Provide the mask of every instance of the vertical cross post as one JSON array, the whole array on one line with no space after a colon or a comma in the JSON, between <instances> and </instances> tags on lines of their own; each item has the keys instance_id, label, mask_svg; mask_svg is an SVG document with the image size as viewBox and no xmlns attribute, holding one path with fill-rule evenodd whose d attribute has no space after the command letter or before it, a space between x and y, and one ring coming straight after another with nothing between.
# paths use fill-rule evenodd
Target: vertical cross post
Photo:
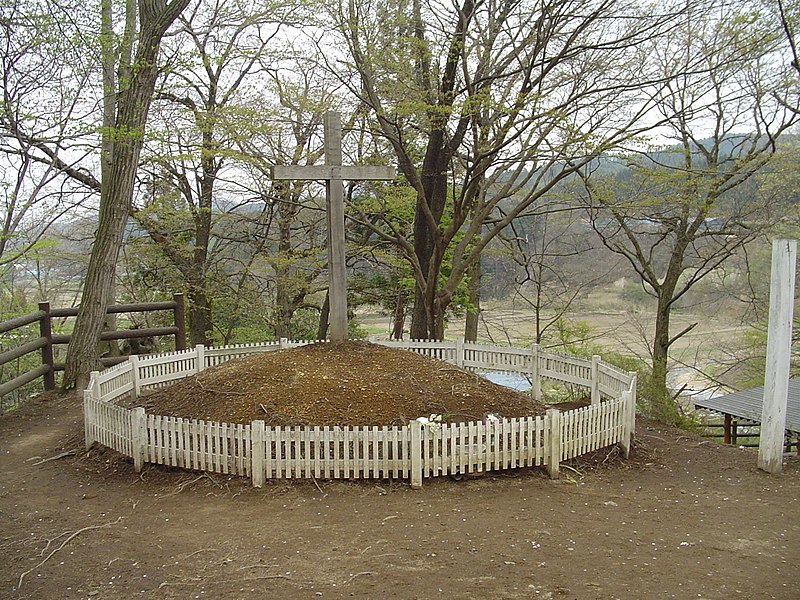
<instances>
[{"instance_id":1,"label":"vertical cross post","mask_svg":"<svg viewBox=\"0 0 800 600\"><path fill-rule=\"evenodd\" d=\"M324 115L324 136L325 166L276 165L272 167L272 179L277 180L324 180L326 185L328 277L329 281L330 321L330 329L329 338L333 341L343 341L347 339L347 300L344 207L344 191L343 180L394 180L395 173L393 167L367 166L342 166L341 131L341 118L338 112L330 111Z\"/></svg>"},{"instance_id":2,"label":"vertical cross post","mask_svg":"<svg viewBox=\"0 0 800 600\"><path fill-rule=\"evenodd\" d=\"M329 110L324 116L324 149L326 165L331 167L330 177L326 182L326 198L328 237L328 263L329 275L330 329L329 336L332 341L342 341L347 339L348 328L345 243L344 202L344 186L341 177L342 156L341 143L341 121L338 113Z\"/></svg>"}]
</instances>

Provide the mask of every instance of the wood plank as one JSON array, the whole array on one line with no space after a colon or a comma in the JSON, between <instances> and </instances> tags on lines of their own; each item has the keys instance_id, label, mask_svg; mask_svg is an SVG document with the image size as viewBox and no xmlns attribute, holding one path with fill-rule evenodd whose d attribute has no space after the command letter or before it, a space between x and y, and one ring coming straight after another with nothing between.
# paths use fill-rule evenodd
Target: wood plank
<instances>
[{"instance_id":1,"label":"wood plank","mask_svg":"<svg viewBox=\"0 0 800 600\"><path fill-rule=\"evenodd\" d=\"M424 470L424 458L422 455L422 439L423 431L420 423L416 421L411 421L410 424L409 467L409 472L412 488L419 489L422 485Z\"/></svg>"},{"instance_id":2,"label":"wood plank","mask_svg":"<svg viewBox=\"0 0 800 600\"><path fill-rule=\"evenodd\" d=\"M302 431L301 436L303 447L303 477L309 479L313 478L313 431L311 427L307 426L302 426L301 431Z\"/></svg>"},{"instance_id":3,"label":"wood plank","mask_svg":"<svg viewBox=\"0 0 800 600\"><path fill-rule=\"evenodd\" d=\"M516 468L520 466L519 459L519 454L521 446L520 431L520 418L514 418L511 422L511 440L512 440L510 456L511 468Z\"/></svg>"},{"instance_id":4,"label":"wood plank","mask_svg":"<svg viewBox=\"0 0 800 600\"><path fill-rule=\"evenodd\" d=\"M304 427L296 425L286 427L288 434L285 450L287 463L287 468L289 469L291 478L303 478L304 466Z\"/></svg>"},{"instance_id":5,"label":"wood plank","mask_svg":"<svg viewBox=\"0 0 800 600\"><path fill-rule=\"evenodd\" d=\"M486 426L481 420L476 423L476 444L477 472L482 473L486 471L487 450L489 445L489 441L486 430Z\"/></svg>"},{"instance_id":6,"label":"wood plank","mask_svg":"<svg viewBox=\"0 0 800 600\"><path fill-rule=\"evenodd\" d=\"M251 472L252 482L254 487L262 487L264 482L265 460L265 422L262 420L256 420L251 423L250 437L252 470Z\"/></svg>"},{"instance_id":7,"label":"wood plank","mask_svg":"<svg viewBox=\"0 0 800 600\"><path fill-rule=\"evenodd\" d=\"M286 475L286 479L295 478L297 474L296 471L295 458L296 452L295 443L296 439L294 426L286 426L284 438L285 436L284 456Z\"/></svg>"},{"instance_id":8,"label":"wood plank","mask_svg":"<svg viewBox=\"0 0 800 600\"><path fill-rule=\"evenodd\" d=\"M332 467L331 462L331 432L330 427L326 426L323 429L323 442L322 446L323 456L323 473L324 478L329 479L331 478L331 471Z\"/></svg>"},{"instance_id":9,"label":"wood plank","mask_svg":"<svg viewBox=\"0 0 800 600\"><path fill-rule=\"evenodd\" d=\"M219 424L216 422L209 422L209 427L210 437L209 441L210 461L211 471L217 473L221 472L220 451L221 450L219 436Z\"/></svg>"},{"instance_id":10,"label":"wood plank","mask_svg":"<svg viewBox=\"0 0 800 600\"><path fill-rule=\"evenodd\" d=\"M407 478L407 471L403 468L404 458L404 452L403 450L405 446L404 437L401 429L395 426L391 428L390 447L392 450L392 473L395 478Z\"/></svg>"},{"instance_id":11,"label":"wood plank","mask_svg":"<svg viewBox=\"0 0 800 600\"><path fill-rule=\"evenodd\" d=\"M314 426L313 430L314 442L313 466L315 478L320 478L321 474L321 445L322 435L319 426Z\"/></svg>"},{"instance_id":12,"label":"wood plank","mask_svg":"<svg viewBox=\"0 0 800 600\"><path fill-rule=\"evenodd\" d=\"M457 423L448 423L443 430L443 446L442 469L442 474L453 474L455 443L454 434L457 430Z\"/></svg>"},{"instance_id":13,"label":"wood plank","mask_svg":"<svg viewBox=\"0 0 800 600\"><path fill-rule=\"evenodd\" d=\"M245 438L245 427L242 423L235 426L235 441L236 439L235 463L236 473L239 475L245 475L244 459L245 457Z\"/></svg>"},{"instance_id":14,"label":"wood plank","mask_svg":"<svg viewBox=\"0 0 800 600\"><path fill-rule=\"evenodd\" d=\"M389 478L389 469L388 446L388 426L383 425L381 429L381 461L380 478Z\"/></svg>"},{"instance_id":15,"label":"wood plank","mask_svg":"<svg viewBox=\"0 0 800 600\"><path fill-rule=\"evenodd\" d=\"M468 452L467 473L474 473L477 462L477 452L478 448L477 433L477 427L475 422L470 421L468 424Z\"/></svg>"},{"instance_id":16,"label":"wood plank","mask_svg":"<svg viewBox=\"0 0 800 600\"><path fill-rule=\"evenodd\" d=\"M249 477L251 461L249 456L249 452L251 447L249 437L250 425L239 424L237 428L239 432L237 437L238 451L237 469L240 476Z\"/></svg>"},{"instance_id":17,"label":"wood plank","mask_svg":"<svg viewBox=\"0 0 800 600\"><path fill-rule=\"evenodd\" d=\"M204 442L202 434L202 422L195 419L192 422L192 427L194 431L194 455L193 468L205 470L205 453Z\"/></svg>"},{"instance_id":18,"label":"wood plank","mask_svg":"<svg viewBox=\"0 0 800 600\"><path fill-rule=\"evenodd\" d=\"M759 449L757 462L758 468L769 473L780 473L782 469L791 355L797 244L797 240L775 239L772 244L772 258L768 334L767 338L766 367L762 405Z\"/></svg>"},{"instance_id":19,"label":"wood plank","mask_svg":"<svg viewBox=\"0 0 800 600\"><path fill-rule=\"evenodd\" d=\"M430 439L431 435L429 429L423 425L422 430L422 467L424 476L431 476L432 468L431 470Z\"/></svg>"},{"instance_id":20,"label":"wood plank","mask_svg":"<svg viewBox=\"0 0 800 600\"><path fill-rule=\"evenodd\" d=\"M351 448L352 466L352 479L360 479L360 469L361 447L360 441L362 432L360 427L353 427Z\"/></svg>"},{"instance_id":21,"label":"wood plank","mask_svg":"<svg viewBox=\"0 0 800 600\"><path fill-rule=\"evenodd\" d=\"M183 445L183 457L185 468L192 469L192 443L191 424L189 419L183 419L182 427Z\"/></svg>"},{"instance_id":22,"label":"wood plank","mask_svg":"<svg viewBox=\"0 0 800 600\"><path fill-rule=\"evenodd\" d=\"M178 467L183 467L182 461L183 457L183 452L181 436L181 426L182 418L174 418L172 423L173 433L173 438L171 442L172 465Z\"/></svg>"},{"instance_id":23,"label":"wood plank","mask_svg":"<svg viewBox=\"0 0 800 600\"><path fill-rule=\"evenodd\" d=\"M395 171L393 167L367 165L363 166L308 165L276 165L271 168L271 178L275 180L315 180L319 181L334 180L357 180L378 181L391 180L395 178Z\"/></svg>"},{"instance_id":24,"label":"wood plank","mask_svg":"<svg viewBox=\"0 0 800 600\"><path fill-rule=\"evenodd\" d=\"M163 464L164 460L163 451L163 434L161 425L163 420L163 418L159 416L154 416L152 430L154 445L154 462L158 464Z\"/></svg>"},{"instance_id":25,"label":"wood plank","mask_svg":"<svg viewBox=\"0 0 800 600\"><path fill-rule=\"evenodd\" d=\"M283 435L281 426L277 426L273 428L274 432L274 454L275 460L274 464L275 472L275 479L281 479L284 477L283 464Z\"/></svg>"},{"instance_id":26,"label":"wood plank","mask_svg":"<svg viewBox=\"0 0 800 600\"><path fill-rule=\"evenodd\" d=\"M376 426L371 426L366 428L365 429L367 446L366 451L365 477L370 478L377 478L378 469L377 438L376 440L377 430Z\"/></svg>"},{"instance_id":27,"label":"wood plank","mask_svg":"<svg viewBox=\"0 0 800 600\"><path fill-rule=\"evenodd\" d=\"M264 463L265 469L265 479L271 479L274 477L274 453L273 449L274 445L274 428L270 426L267 426L264 431L265 447Z\"/></svg>"},{"instance_id":28,"label":"wood plank","mask_svg":"<svg viewBox=\"0 0 800 600\"><path fill-rule=\"evenodd\" d=\"M229 442L229 424L224 422L221 425L220 437L222 443L220 456L222 464L222 472L225 474L229 474L230 457Z\"/></svg>"},{"instance_id":29,"label":"wood plank","mask_svg":"<svg viewBox=\"0 0 800 600\"><path fill-rule=\"evenodd\" d=\"M342 473L342 461L346 462L347 452L347 441L344 442L344 452L342 455L342 441L347 439L347 426L344 427L344 431L338 426L334 426L332 435L333 441L333 477L336 479L343 477L348 478L346 468L344 473Z\"/></svg>"},{"instance_id":30,"label":"wood plank","mask_svg":"<svg viewBox=\"0 0 800 600\"><path fill-rule=\"evenodd\" d=\"M436 462L437 474L441 476L446 475L447 471L447 454L448 434L447 425L442 423L442 425L437 433L437 460Z\"/></svg>"},{"instance_id":31,"label":"wood plank","mask_svg":"<svg viewBox=\"0 0 800 600\"><path fill-rule=\"evenodd\" d=\"M362 428L361 438L362 450L361 452L362 458L361 464L362 468L362 478L369 478L370 471L369 460L369 427L366 426Z\"/></svg>"},{"instance_id":32,"label":"wood plank","mask_svg":"<svg viewBox=\"0 0 800 600\"><path fill-rule=\"evenodd\" d=\"M358 432L359 428L356 426L350 426L346 428L346 438L343 439L342 450L343 466L343 476L349 479L357 477L357 472L358 466L357 462L358 450Z\"/></svg>"}]
</instances>

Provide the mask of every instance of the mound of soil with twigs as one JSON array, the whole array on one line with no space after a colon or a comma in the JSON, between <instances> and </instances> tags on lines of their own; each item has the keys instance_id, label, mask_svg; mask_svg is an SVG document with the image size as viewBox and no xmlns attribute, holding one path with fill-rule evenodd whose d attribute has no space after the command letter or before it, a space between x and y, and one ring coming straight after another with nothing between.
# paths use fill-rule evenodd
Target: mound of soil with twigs
<instances>
[{"instance_id":1,"label":"mound of soil with twigs","mask_svg":"<svg viewBox=\"0 0 800 600\"><path fill-rule=\"evenodd\" d=\"M149 413L232 423L246 423L259 418L274 426L319 425L403 425L417 417L441 414L446 422L480 420L488 412L504 417L542 415L545 408L526 395L493 383L475 374L446 363L407 351L359 341L310 345L281 351L263 353L225 363L144 397L138 401Z\"/></svg>"}]
</instances>

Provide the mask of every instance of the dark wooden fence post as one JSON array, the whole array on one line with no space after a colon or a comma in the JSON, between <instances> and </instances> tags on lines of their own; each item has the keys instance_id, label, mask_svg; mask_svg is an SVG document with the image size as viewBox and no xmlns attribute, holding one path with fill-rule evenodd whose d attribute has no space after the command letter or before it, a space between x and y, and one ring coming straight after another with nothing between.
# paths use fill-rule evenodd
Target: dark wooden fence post
<instances>
[{"instance_id":1,"label":"dark wooden fence post","mask_svg":"<svg viewBox=\"0 0 800 600\"><path fill-rule=\"evenodd\" d=\"M185 315L185 303L184 296L181 292L173 295L173 299L175 302L175 307L173 310L174 321L178 331L175 336L175 344L176 350L186 350L187 347L186 342Z\"/></svg>"},{"instance_id":2,"label":"dark wooden fence post","mask_svg":"<svg viewBox=\"0 0 800 600\"><path fill-rule=\"evenodd\" d=\"M723 431L723 443L727 444L731 444L731 414L724 414Z\"/></svg>"},{"instance_id":3,"label":"dark wooden fence post","mask_svg":"<svg viewBox=\"0 0 800 600\"><path fill-rule=\"evenodd\" d=\"M0 322L0 333L4 333L39 322L39 338L0 353L0 367L23 356L41 351L41 364L35 368L0 384L0 398L42 376L44 389L49 391L56 388L55 372L65 369L63 364L55 363L53 345L58 344L69 344L71 336L67 334L52 334L52 318L75 317L78 312L78 308L51 308L50 302L40 302L38 311ZM114 314L130 312L173 311L174 325L169 327L161 327L101 332L100 340L133 339L154 336L175 336L176 350L186 350L186 325L184 295L175 293L172 301L112 305L108 307L107 314ZM107 357L100 360L106 367L125 361L128 357Z\"/></svg>"},{"instance_id":4,"label":"dark wooden fence post","mask_svg":"<svg viewBox=\"0 0 800 600\"><path fill-rule=\"evenodd\" d=\"M39 322L40 326L40 336L46 340L46 344L41 348L42 364L48 366L49 370L43 375L44 390L55 390L55 369L53 349L52 328L52 322L50 312L50 302L40 302L38 305L39 310L45 313Z\"/></svg>"}]
</instances>

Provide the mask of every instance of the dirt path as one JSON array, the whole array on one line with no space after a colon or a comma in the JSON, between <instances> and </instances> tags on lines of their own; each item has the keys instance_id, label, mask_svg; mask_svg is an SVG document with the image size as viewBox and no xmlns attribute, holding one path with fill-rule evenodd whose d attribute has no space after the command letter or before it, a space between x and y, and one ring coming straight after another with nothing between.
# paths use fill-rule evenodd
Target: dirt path
<instances>
[{"instance_id":1,"label":"dirt path","mask_svg":"<svg viewBox=\"0 0 800 600\"><path fill-rule=\"evenodd\" d=\"M246 481L147 466L140 478L128 462L109 451L82 452L82 414L74 400L58 399L0 419L0 598L377 598L753 598L800 598L800 460L791 458L782 476L769 476L756 470L753 451L725 448L649 422L640 422L635 460L580 467L555 483L536 470L462 481L428 480L419 492L397 483L357 482L275 482L255 491ZM77 454L36 465L38 461L70 450Z\"/></svg>"}]
</instances>

